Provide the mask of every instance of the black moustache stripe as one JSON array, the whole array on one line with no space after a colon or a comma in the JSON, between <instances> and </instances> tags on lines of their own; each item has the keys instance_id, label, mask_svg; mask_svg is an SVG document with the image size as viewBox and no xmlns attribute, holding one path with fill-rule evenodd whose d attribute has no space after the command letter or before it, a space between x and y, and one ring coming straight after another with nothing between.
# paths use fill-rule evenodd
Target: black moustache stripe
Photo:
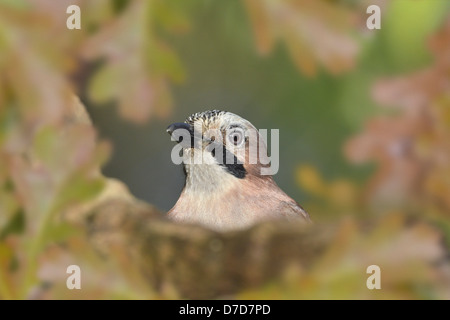
<instances>
[{"instance_id":1,"label":"black moustache stripe","mask_svg":"<svg viewBox=\"0 0 450 320\"><path fill-rule=\"evenodd\" d=\"M226 170L227 172L231 174L237 178L242 179L246 176L247 172L244 167L243 164L221 164Z\"/></svg>"}]
</instances>

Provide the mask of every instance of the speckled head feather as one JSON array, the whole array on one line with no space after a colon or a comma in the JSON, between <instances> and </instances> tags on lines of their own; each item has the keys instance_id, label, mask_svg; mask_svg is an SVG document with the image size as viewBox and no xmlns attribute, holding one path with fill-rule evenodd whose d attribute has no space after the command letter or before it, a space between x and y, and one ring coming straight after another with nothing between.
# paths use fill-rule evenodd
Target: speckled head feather
<instances>
[{"instance_id":1,"label":"speckled head feather","mask_svg":"<svg viewBox=\"0 0 450 320\"><path fill-rule=\"evenodd\" d=\"M184 122L192 125L196 121L201 120L204 122L213 122L217 120L220 116L225 114L228 112L224 111L218 110L214 109L216 110L209 110L201 112L198 112L191 115Z\"/></svg>"}]
</instances>

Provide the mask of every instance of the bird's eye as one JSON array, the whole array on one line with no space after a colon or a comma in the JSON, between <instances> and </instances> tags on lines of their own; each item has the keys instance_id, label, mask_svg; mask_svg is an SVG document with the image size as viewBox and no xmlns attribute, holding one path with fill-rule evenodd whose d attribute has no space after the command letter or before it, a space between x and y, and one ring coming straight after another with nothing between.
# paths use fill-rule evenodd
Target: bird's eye
<instances>
[{"instance_id":1,"label":"bird's eye","mask_svg":"<svg viewBox=\"0 0 450 320\"><path fill-rule=\"evenodd\" d=\"M245 138L244 133L241 129L233 129L233 131L227 135L230 142L236 146L237 146L241 145Z\"/></svg>"}]
</instances>

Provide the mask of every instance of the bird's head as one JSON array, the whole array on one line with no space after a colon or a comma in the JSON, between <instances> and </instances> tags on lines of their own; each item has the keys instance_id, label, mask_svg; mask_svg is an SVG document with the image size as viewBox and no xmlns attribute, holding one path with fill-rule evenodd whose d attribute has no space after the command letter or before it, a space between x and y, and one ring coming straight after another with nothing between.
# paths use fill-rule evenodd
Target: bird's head
<instances>
[{"instance_id":1,"label":"bird's head","mask_svg":"<svg viewBox=\"0 0 450 320\"><path fill-rule=\"evenodd\" d=\"M211 110L192 114L182 123L171 124L167 129L173 140L179 143L180 147L172 156L180 154L187 178L193 175L194 169L196 178L205 178L212 182L222 179L244 179L249 175L265 179L268 175L262 174L261 168L267 167L267 159L266 144L255 127L248 121L237 115L230 112L215 110Z\"/></svg>"}]
</instances>

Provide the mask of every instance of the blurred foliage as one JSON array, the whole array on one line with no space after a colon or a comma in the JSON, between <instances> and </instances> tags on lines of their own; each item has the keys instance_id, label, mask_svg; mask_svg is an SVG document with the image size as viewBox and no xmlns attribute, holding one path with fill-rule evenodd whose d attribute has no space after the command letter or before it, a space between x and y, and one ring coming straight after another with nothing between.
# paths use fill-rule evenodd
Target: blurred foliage
<instances>
[{"instance_id":1,"label":"blurred foliage","mask_svg":"<svg viewBox=\"0 0 450 320\"><path fill-rule=\"evenodd\" d=\"M181 32L189 28L189 23L181 12L179 7L165 1L133 1L123 9L121 15L112 20L93 36L88 39L81 50L81 54L84 58L91 59L104 58L104 62L91 81L89 89L90 96L94 102L103 103L113 99L118 103L121 115L125 118L138 122L146 121L153 111L161 115L167 115L167 111L172 104L168 86L170 81L177 83L181 82L185 79L184 71L176 54L158 38L155 31L159 28L172 31Z\"/></svg>"},{"instance_id":2,"label":"blurred foliage","mask_svg":"<svg viewBox=\"0 0 450 320\"><path fill-rule=\"evenodd\" d=\"M428 35L438 28L441 22L446 16L448 12L448 1L440 0L430 2L424 1L416 1L412 5L411 1L406 0L390 1L389 8L384 16L384 42L389 53L397 70L404 70L413 66L417 67L425 61L431 58L429 50L427 50L427 46L423 45L427 39ZM406 56L405 52L415 52ZM416 18L420 15L420 19ZM397 18L401 15L401 19Z\"/></svg>"},{"instance_id":3,"label":"blurred foliage","mask_svg":"<svg viewBox=\"0 0 450 320\"><path fill-rule=\"evenodd\" d=\"M337 214L344 215L348 214L357 215L364 211L364 205L361 201L361 191L356 183L348 179L342 178L327 182L314 166L304 164L299 166L296 171L296 181L300 187L314 197L315 201L308 206L308 210L312 212L319 212L322 214L314 219L315 221L323 219L325 222Z\"/></svg>"},{"instance_id":4,"label":"blurred foliage","mask_svg":"<svg viewBox=\"0 0 450 320\"><path fill-rule=\"evenodd\" d=\"M362 133L350 139L344 149L348 158L356 164L372 161L376 163L376 169L364 188L359 191L354 182L345 179L328 182L324 180L314 167L307 165L299 165L296 175L297 183L308 192L322 200L322 205L311 205L313 212L330 212L341 214L343 205L347 214L353 215L367 212L377 232L371 233L364 229L357 230L351 220L344 220L342 230L350 240L338 244L334 250L331 246L325 255L334 254L333 261L313 267L312 271L300 272L285 284L277 284L267 287L266 297L283 293L279 298L361 298L432 299L449 297L449 267L441 269L430 267L442 259L438 254L432 258L443 239L446 244L441 249L448 253L450 234L449 206L450 182L449 176L450 158L449 94L450 20L447 20L428 41L430 50L434 56L433 65L403 76L379 80L373 87L373 97L376 102L390 109L382 115L369 119ZM388 270L387 281L382 284L390 289L372 292L361 286L366 275L357 275L364 265L369 265L375 260L382 270ZM409 219L422 221L412 228L405 222ZM382 253L378 258L364 256L378 255L382 248L393 251ZM249 298L262 295L250 292L243 296ZM310 289L303 294L300 289L306 287ZM406 251L408 257L403 261ZM402 262L395 261L394 256ZM323 267L332 269L324 271Z\"/></svg>"},{"instance_id":5,"label":"blurred foliage","mask_svg":"<svg viewBox=\"0 0 450 320\"><path fill-rule=\"evenodd\" d=\"M369 37L364 30L367 2L311 0L269 1L244 0L238 2L245 10L257 52L263 55L277 55L276 41L283 44L293 64L310 85L314 76L327 85L330 80L322 75L330 72L348 91L331 92L331 97L338 96L337 110L359 125L366 114L357 115L362 90L372 86L373 104L386 106L384 111L370 117L360 134L354 136L343 148L347 157L354 163L374 162L374 170L365 185L345 176L327 179L317 166L301 163L292 174L297 184L312 196L305 205L315 221L337 223L339 232L334 242L308 270L295 265L286 268L284 278L275 280L260 288L237 293L236 298L449 298L450 277L447 264L437 267L450 244L449 202L450 186L450 98L449 94L450 56L450 28L448 5L445 1L418 1L412 6L406 1L379 1L386 11L381 37ZM93 246L82 223L86 205L102 196L111 184L99 172L110 155L110 144L100 140L83 106L74 94L86 95L97 105L116 105L121 118L142 124L154 116L167 116L172 108L171 84L182 84L195 70L187 72L179 53L171 44L171 35L188 33L196 23L193 12L203 6L214 6L213 2L147 1L63 0L2 1L0 7L0 299L43 298L161 298L145 282L131 265L127 255L116 254L116 259L104 259ZM71 263L83 268L83 291L70 291L65 288L66 268ZM382 291L369 291L365 285L365 268L371 264L380 265L382 272ZM65 10L71 3L81 6L83 29L67 31ZM304 111L283 102L276 111L292 122ZM372 56L376 45L384 47L394 66L384 65L382 58ZM370 82L380 64L392 78L380 79L373 87ZM430 33L431 60L423 43ZM326 135L326 128L321 126L316 137ZM403 77L392 75L411 68ZM358 68L360 60L371 67ZM310 145L322 142L311 138ZM115 195L127 193L119 188ZM323 97L314 97L319 105ZM439 23L446 17L446 25Z\"/></svg>"},{"instance_id":6,"label":"blurred foliage","mask_svg":"<svg viewBox=\"0 0 450 320\"><path fill-rule=\"evenodd\" d=\"M321 257L311 268L306 269L293 265L286 268L283 276L262 288L241 292L238 297L244 299L449 299L448 267L438 268L431 266L441 259L444 249L439 246L440 236L436 229L424 223L418 223L410 224L402 213L396 212L390 212L387 216L368 226L358 225L354 219L349 217L339 223L337 235ZM380 267L381 273L381 290L369 290L366 286L366 282L370 274L365 271L369 265L376 265Z\"/></svg>"},{"instance_id":7,"label":"blurred foliage","mask_svg":"<svg viewBox=\"0 0 450 320\"><path fill-rule=\"evenodd\" d=\"M115 99L123 117L139 122L145 121L152 113L164 115L171 106L168 81L183 81L183 71L174 53L156 37L155 29L162 28L169 32L180 32L189 27L179 8L164 1L135 1L131 2L105 1L37 1L0 1L0 68L2 72L0 90L0 280L0 297L10 298L40 297L47 282L66 278L65 269L69 264L84 261L93 268L88 274L94 279L102 274L101 265L88 244L82 229L75 227L63 213L74 209L99 195L105 183L99 169L109 156L109 144L97 141L97 135L84 108L73 93L82 89L86 63L100 64L89 83L89 90L94 100ZM66 7L74 3L81 6L83 29L70 31L66 27ZM99 280L111 271L94 281L94 289L84 297L113 297L117 294L113 288L122 279L115 276L110 286L97 285ZM60 262L67 262L66 266L57 267ZM101 286L105 291L96 292ZM129 297L131 292L121 294ZM75 258L80 253L84 258ZM58 297L57 292L49 297ZM60 284L65 288L65 281Z\"/></svg>"},{"instance_id":8,"label":"blurred foliage","mask_svg":"<svg viewBox=\"0 0 450 320\"><path fill-rule=\"evenodd\" d=\"M322 66L332 73L338 73L353 67L358 49L358 44L350 35L352 27L356 26L357 20L355 16L357 11L325 1L303 0L295 1L245 0L254 31L256 45L259 53L266 54L272 52L276 38L282 39L286 46L294 63L301 71L310 76L316 74L318 65Z\"/></svg>"},{"instance_id":9,"label":"blurred foliage","mask_svg":"<svg viewBox=\"0 0 450 320\"><path fill-rule=\"evenodd\" d=\"M349 141L345 148L348 158L355 163L374 161L378 164L367 191L367 196L375 203L395 203L401 206L412 204L425 208L429 205L440 208L445 212L450 212L450 207L446 199L450 191L449 177L450 151L449 147L450 129L448 120L449 94L448 82L450 66L450 19L429 41L429 46L434 55L434 63L425 69L403 76L378 81L373 88L374 100L390 109L388 114L375 117L367 123L364 132Z\"/></svg>"}]
</instances>

